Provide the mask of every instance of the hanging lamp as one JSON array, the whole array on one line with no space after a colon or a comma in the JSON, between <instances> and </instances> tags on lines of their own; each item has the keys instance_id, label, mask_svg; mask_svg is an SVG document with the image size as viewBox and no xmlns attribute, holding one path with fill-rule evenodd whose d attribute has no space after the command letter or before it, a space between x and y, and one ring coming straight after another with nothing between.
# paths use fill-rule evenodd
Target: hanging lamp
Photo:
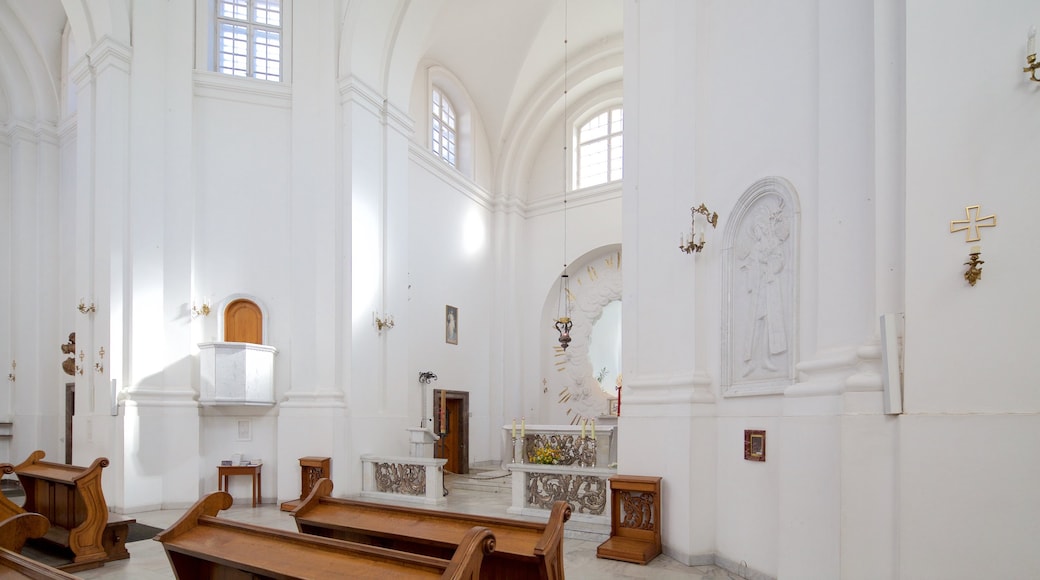
<instances>
[{"instance_id":1,"label":"hanging lamp","mask_svg":"<svg viewBox=\"0 0 1040 580\"><path fill-rule=\"evenodd\" d=\"M567 48L568 24L568 3L564 1L564 40L563 111L563 154L562 158L563 212L563 273L560 280L557 316L553 324L559 335L559 342L562 349L566 350L572 340L570 334L573 324L569 314L569 303L570 299L568 267L567 262L567 178L569 134L567 112L568 52Z\"/></svg>"}]
</instances>

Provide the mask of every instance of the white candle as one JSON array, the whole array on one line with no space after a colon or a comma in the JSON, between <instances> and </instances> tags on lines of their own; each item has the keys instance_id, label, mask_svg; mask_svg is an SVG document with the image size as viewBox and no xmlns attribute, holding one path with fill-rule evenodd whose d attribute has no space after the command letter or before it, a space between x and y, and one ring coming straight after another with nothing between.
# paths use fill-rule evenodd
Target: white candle
<instances>
[{"instance_id":1,"label":"white candle","mask_svg":"<svg viewBox=\"0 0 1040 580\"><path fill-rule=\"evenodd\" d=\"M526 422L525 417L522 417L521 422L521 437L524 438L526 434Z\"/></svg>"},{"instance_id":2,"label":"white candle","mask_svg":"<svg viewBox=\"0 0 1040 580\"><path fill-rule=\"evenodd\" d=\"M595 422L596 421L592 420L591 425L591 436L594 440L596 436L595 429Z\"/></svg>"},{"instance_id":3,"label":"white candle","mask_svg":"<svg viewBox=\"0 0 1040 580\"><path fill-rule=\"evenodd\" d=\"M1036 26L1031 26L1028 32L1027 51L1027 55L1036 55L1035 44L1036 33L1037 31Z\"/></svg>"},{"instance_id":4,"label":"white candle","mask_svg":"<svg viewBox=\"0 0 1040 580\"><path fill-rule=\"evenodd\" d=\"M972 246L969 253L972 254L976 254L981 253L981 246L977 245L973 245L975 246Z\"/></svg>"},{"instance_id":5,"label":"white candle","mask_svg":"<svg viewBox=\"0 0 1040 580\"><path fill-rule=\"evenodd\" d=\"M515 439L516 437L516 422L515 418L513 418L512 423L512 438Z\"/></svg>"},{"instance_id":6,"label":"white candle","mask_svg":"<svg viewBox=\"0 0 1040 580\"><path fill-rule=\"evenodd\" d=\"M586 426L587 420L586 420L582 422L581 427L581 438L584 438L586 434Z\"/></svg>"}]
</instances>

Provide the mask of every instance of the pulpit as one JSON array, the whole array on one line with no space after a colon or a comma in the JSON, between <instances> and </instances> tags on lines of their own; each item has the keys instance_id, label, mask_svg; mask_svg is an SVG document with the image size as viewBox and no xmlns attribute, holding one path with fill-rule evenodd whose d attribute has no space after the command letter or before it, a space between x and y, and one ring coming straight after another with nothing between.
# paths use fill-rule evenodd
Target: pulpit
<instances>
[{"instance_id":1,"label":"pulpit","mask_svg":"<svg viewBox=\"0 0 1040 580\"><path fill-rule=\"evenodd\" d=\"M275 405L273 359L278 350L271 346L241 342L208 342L198 344L200 349L199 360L200 395L199 402L203 405Z\"/></svg>"},{"instance_id":2,"label":"pulpit","mask_svg":"<svg viewBox=\"0 0 1040 580\"><path fill-rule=\"evenodd\" d=\"M433 444L441 438L428 427L424 428L407 428L410 438L410 457L417 457L432 458L434 454Z\"/></svg>"}]
</instances>

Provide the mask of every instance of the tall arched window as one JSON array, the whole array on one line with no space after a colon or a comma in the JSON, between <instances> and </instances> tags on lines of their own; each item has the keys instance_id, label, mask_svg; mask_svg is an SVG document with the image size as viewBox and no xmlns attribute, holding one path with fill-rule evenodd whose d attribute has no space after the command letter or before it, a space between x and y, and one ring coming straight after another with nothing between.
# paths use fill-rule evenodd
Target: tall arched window
<instances>
[{"instance_id":1,"label":"tall arched window","mask_svg":"<svg viewBox=\"0 0 1040 580\"><path fill-rule=\"evenodd\" d=\"M433 88L432 93L431 146L433 152L445 160L449 165L456 167L457 126L455 108L442 92L437 88Z\"/></svg>"},{"instance_id":2,"label":"tall arched window","mask_svg":"<svg viewBox=\"0 0 1040 580\"><path fill-rule=\"evenodd\" d=\"M623 142L623 109L618 106L596 114L580 127L577 136L577 187L583 188L621 180L622 176Z\"/></svg>"}]
</instances>

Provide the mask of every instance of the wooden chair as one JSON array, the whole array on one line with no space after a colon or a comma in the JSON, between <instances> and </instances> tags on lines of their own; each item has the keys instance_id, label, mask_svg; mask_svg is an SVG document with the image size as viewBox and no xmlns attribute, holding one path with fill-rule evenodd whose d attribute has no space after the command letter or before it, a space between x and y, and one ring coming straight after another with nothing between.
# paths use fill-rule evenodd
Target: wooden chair
<instances>
[{"instance_id":1,"label":"wooden chair","mask_svg":"<svg viewBox=\"0 0 1040 580\"><path fill-rule=\"evenodd\" d=\"M229 494L218 490L200 500L169 528L154 538L162 543L177 578L188 580L219 580L256 577L278 579L301 578L317 579L330 578L438 578L456 580L475 580L478 576L482 559L494 550L495 538L487 528L472 528L449 560L401 552L258 526L215 517L219 511L229 508L234 502Z\"/></svg>"},{"instance_id":2,"label":"wooden chair","mask_svg":"<svg viewBox=\"0 0 1040 580\"><path fill-rule=\"evenodd\" d=\"M547 580L562 580L564 576L563 555L563 525L570 518L571 506L560 500L554 505L547 523L530 522L364 502L330 497L333 485L330 479L320 479L308 496L291 514L295 518L299 532L379 546L412 553L441 557L454 551L471 527L480 526L490 528L496 539L495 551L484 558L480 572L480 578L501 580L537 578Z\"/></svg>"}]
</instances>

